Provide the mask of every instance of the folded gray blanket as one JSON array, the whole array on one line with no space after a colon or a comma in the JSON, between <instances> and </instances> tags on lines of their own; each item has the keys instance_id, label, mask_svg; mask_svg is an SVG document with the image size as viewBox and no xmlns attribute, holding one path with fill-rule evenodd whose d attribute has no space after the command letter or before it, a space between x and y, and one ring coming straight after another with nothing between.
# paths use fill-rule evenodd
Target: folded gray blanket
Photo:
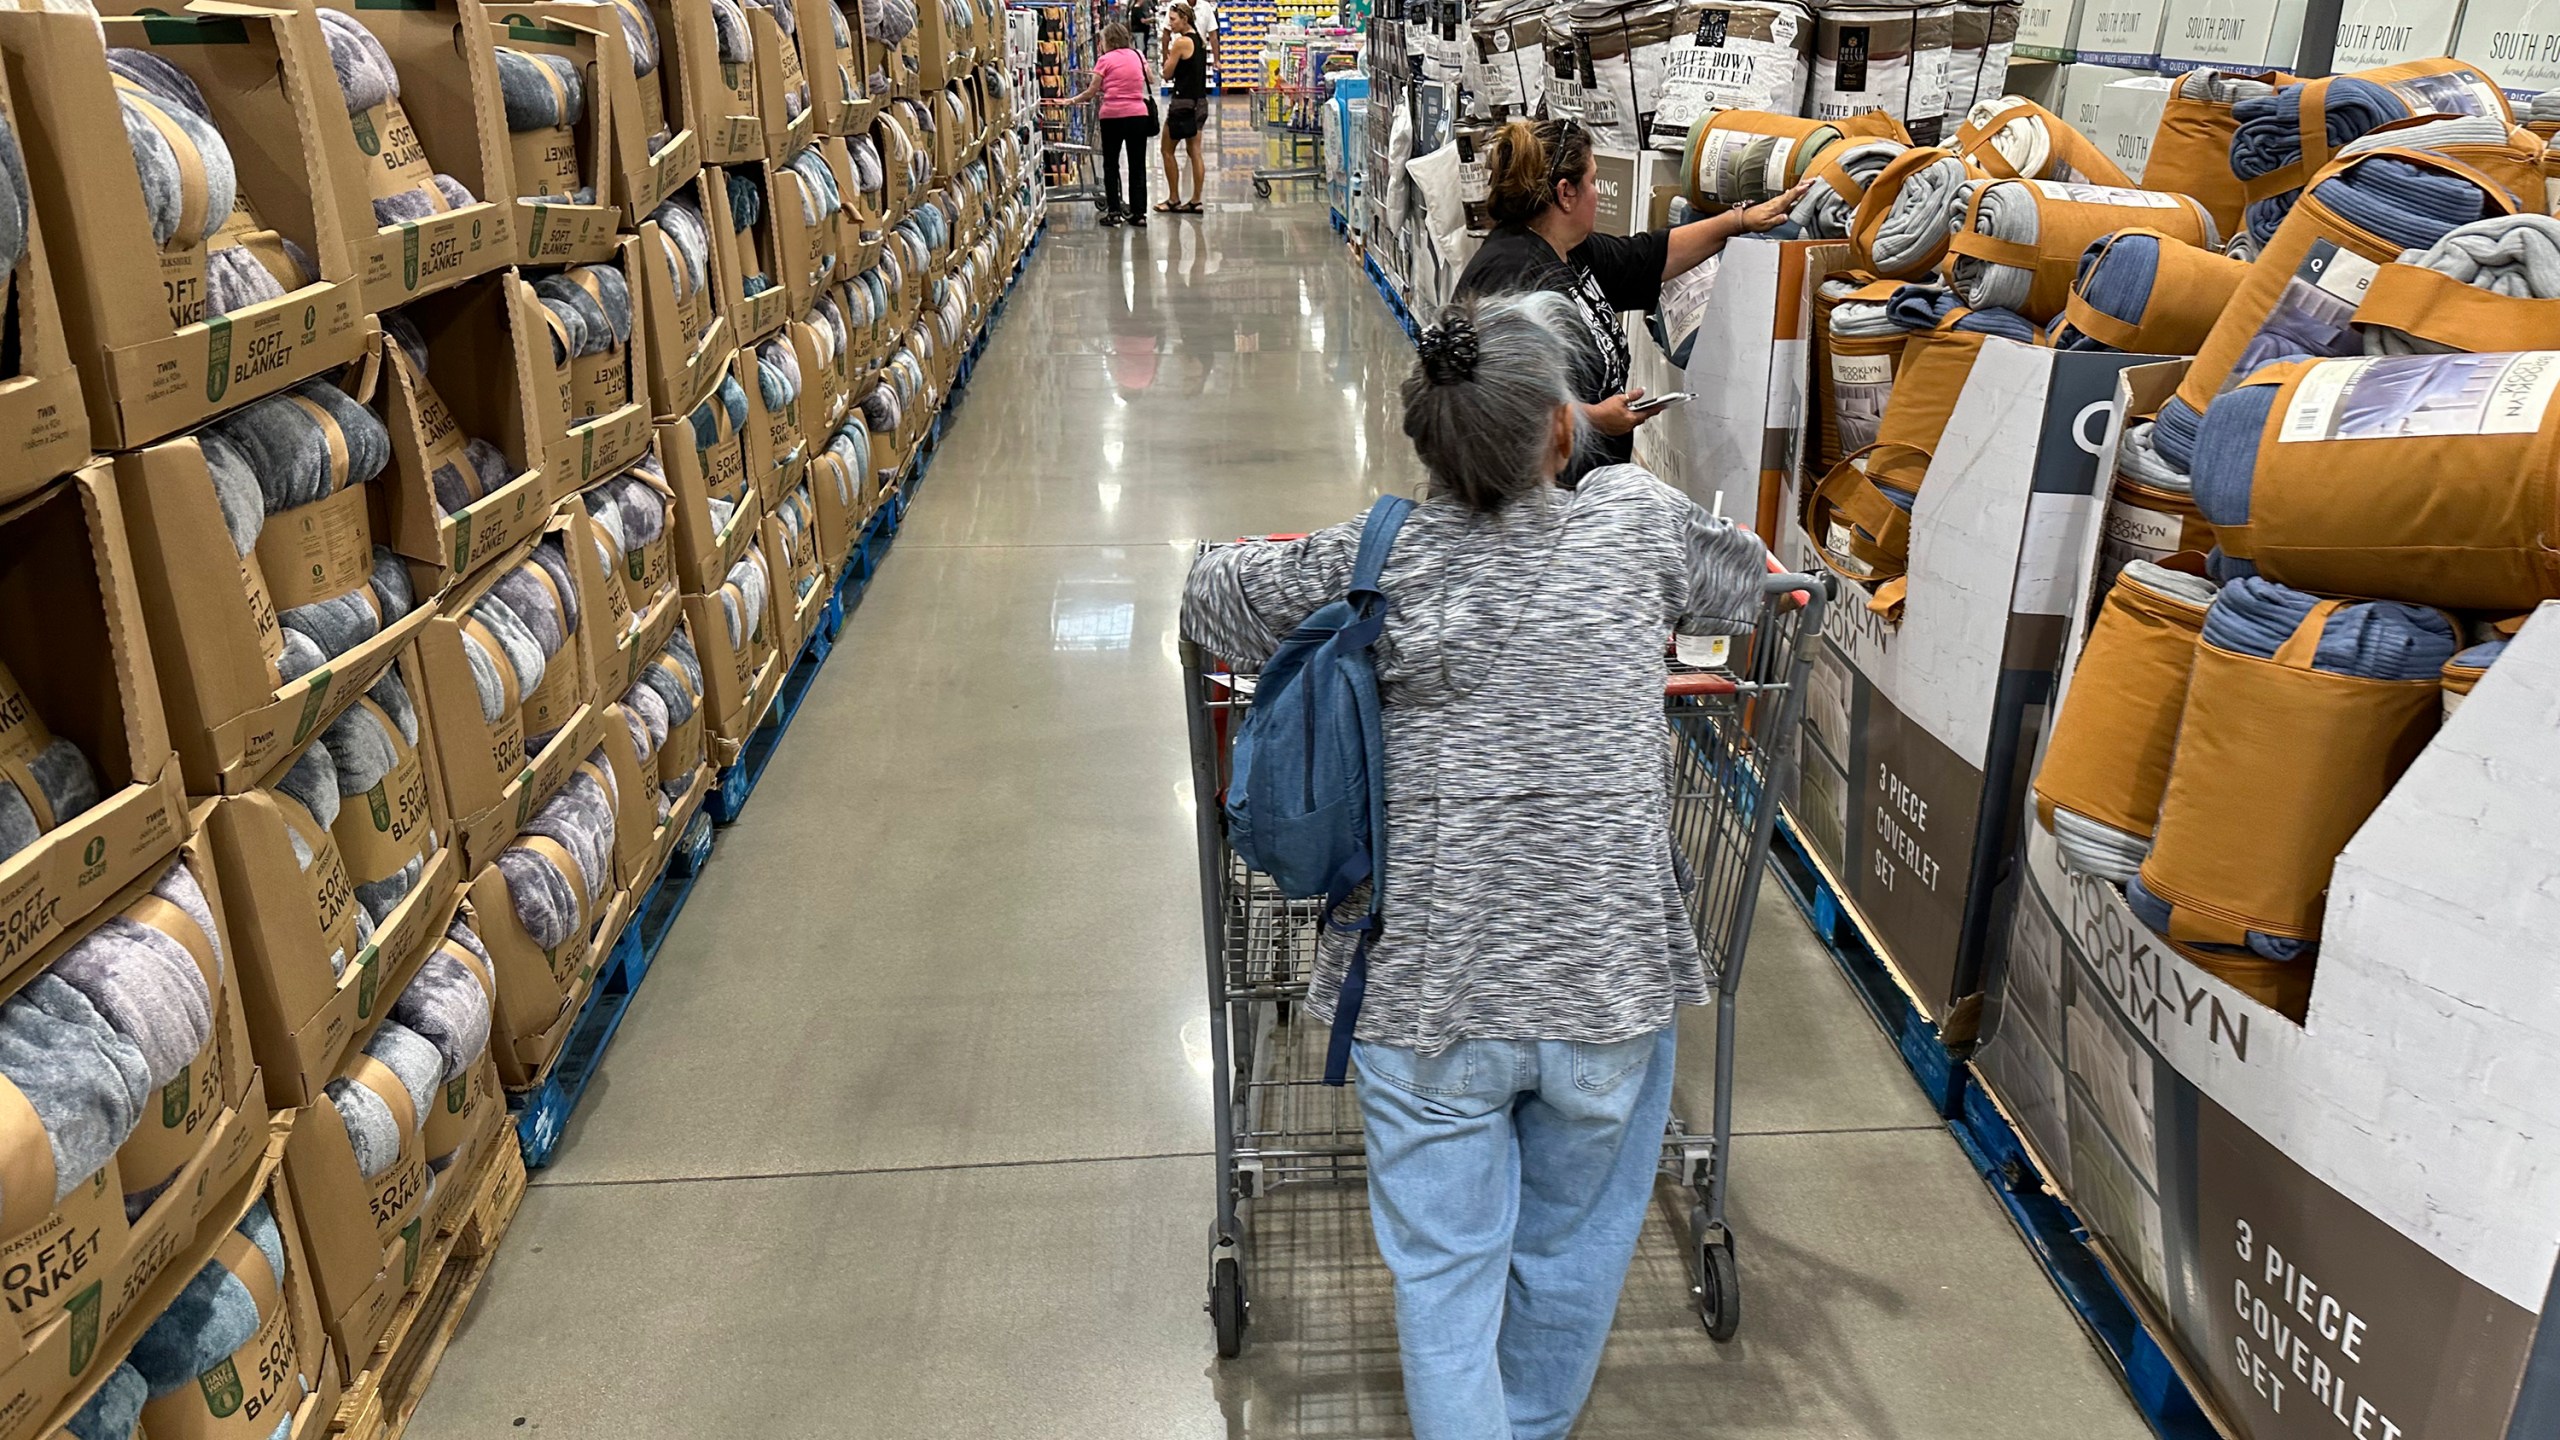
<instances>
[{"instance_id":1,"label":"folded gray blanket","mask_svg":"<svg viewBox=\"0 0 2560 1440\"><path fill-rule=\"evenodd\" d=\"M576 125L583 119L583 79L578 67L565 57L547 52L526 53L499 45L495 51L507 126L511 133Z\"/></svg>"},{"instance_id":2,"label":"folded gray blanket","mask_svg":"<svg viewBox=\"0 0 2560 1440\"><path fill-rule=\"evenodd\" d=\"M86 811L100 799L99 780L86 755L71 740L56 735L26 763L39 794L31 797L23 793L16 779L0 775L0 862L33 844L46 832ZM0 681L6 681L5 671L0 671ZM13 680L5 688L15 691Z\"/></svg>"},{"instance_id":3,"label":"folded gray blanket","mask_svg":"<svg viewBox=\"0 0 2560 1440\"><path fill-rule=\"evenodd\" d=\"M604 353L628 342L633 322L631 298L627 280L619 269L609 265L586 265L537 279L532 287L543 304L562 320L572 357Z\"/></svg>"},{"instance_id":4,"label":"folded gray blanket","mask_svg":"<svg viewBox=\"0 0 2560 1440\"><path fill-rule=\"evenodd\" d=\"M2468 286L2505 297L2543 300L2560 299L2560 218L2528 213L2480 219L2449 231L2431 247L2403 251L2396 263L2434 270ZM2410 335L2394 326L2360 325L2367 355L2445 353L2454 347Z\"/></svg>"},{"instance_id":5,"label":"folded gray blanket","mask_svg":"<svg viewBox=\"0 0 2560 1440\"><path fill-rule=\"evenodd\" d=\"M137 1043L119 1032L77 988L50 972L40 975L0 1005L0 1073L27 1098L45 1132L56 1174L55 1204L102 1168L137 1125L154 1089L147 1059Z\"/></svg>"},{"instance_id":6,"label":"folded gray blanket","mask_svg":"<svg viewBox=\"0 0 2560 1440\"><path fill-rule=\"evenodd\" d=\"M490 655L480 636L466 626L462 634L465 659L472 669L485 724L495 725L504 720L509 708L505 675L499 670L502 665L513 674L517 702L541 684L550 653L506 602L493 594L485 596L472 607L470 614L496 643L501 653Z\"/></svg>"},{"instance_id":7,"label":"folded gray blanket","mask_svg":"<svg viewBox=\"0 0 2560 1440\"><path fill-rule=\"evenodd\" d=\"M724 64L742 64L754 60L752 33L739 0L709 0L719 58Z\"/></svg>"}]
</instances>

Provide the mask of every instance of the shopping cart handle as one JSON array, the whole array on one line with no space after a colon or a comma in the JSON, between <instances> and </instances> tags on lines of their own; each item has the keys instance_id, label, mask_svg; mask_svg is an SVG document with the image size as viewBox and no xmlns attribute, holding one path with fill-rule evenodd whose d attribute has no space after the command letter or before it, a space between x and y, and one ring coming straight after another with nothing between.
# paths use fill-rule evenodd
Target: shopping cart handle
<instances>
[{"instance_id":1,"label":"shopping cart handle","mask_svg":"<svg viewBox=\"0 0 2560 1440\"><path fill-rule=\"evenodd\" d=\"M1729 675L1717 672L1698 671L1673 673L1665 680L1664 693L1666 697L1692 697L1714 695L1731 695L1738 692L1738 683Z\"/></svg>"}]
</instances>

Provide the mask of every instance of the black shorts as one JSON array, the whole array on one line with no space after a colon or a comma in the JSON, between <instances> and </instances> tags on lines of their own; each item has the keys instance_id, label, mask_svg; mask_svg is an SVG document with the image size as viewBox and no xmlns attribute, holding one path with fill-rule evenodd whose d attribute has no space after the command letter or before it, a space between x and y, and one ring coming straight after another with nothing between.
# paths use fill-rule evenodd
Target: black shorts
<instances>
[{"instance_id":1,"label":"black shorts","mask_svg":"<svg viewBox=\"0 0 2560 1440\"><path fill-rule=\"evenodd\" d=\"M1173 141L1186 141L1199 134L1205 121L1206 107L1205 99L1176 97L1168 102L1164 118L1164 133Z\"/></svg>"}]
</instances>

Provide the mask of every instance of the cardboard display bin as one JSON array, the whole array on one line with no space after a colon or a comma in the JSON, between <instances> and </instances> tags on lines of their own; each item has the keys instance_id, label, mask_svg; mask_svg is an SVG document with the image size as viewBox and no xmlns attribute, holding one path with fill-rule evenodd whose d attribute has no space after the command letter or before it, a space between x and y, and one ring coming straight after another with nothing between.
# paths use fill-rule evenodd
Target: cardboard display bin
<instances>
[{"instance_id":1,"label":"cardboard display bin","mask_svg":"<svg viewBox=\"0 0 2560 1440\"><path fill-rule=\"evenodd\" d=\"M583 921L565 942L545 950L521 926L504 873L493 862L477 874L466 893L479 922L479 934L496 967L497 992L491 1051L504 1087L519 1091L538 1084L556 1060L601 967L629 914L629 897L614 876L603 877L598 894L583 896ZM593 745L578 763L599 764L602 748Z\"/></svg>"},{"instance_id":2,"label":"cardboard display bin","mask_svg":"<svg viewBox=\"0 0 2560 1440\"><path fill-rule=\"evenodd\" d=\"M753 63L728 63L721 58L709 5L678 4L673 0L649 0L658 25L663 67L676 69L683 100L684 123L699 136L699 159L704 167L753 161L763 155L765 122L760 118Z\"/></svg>"},{"instance_id":3,"label":"cardboard display bin","mask_svg":"<svg viewBox=\"0 0 2560 1440\"><path fill-rule=\"evenodd\" d=\"M549 481L541 466L545 454L543 416L536 403L557 393L533 378L551 370L547 355L538 369L527 345L548 343L547 334L530 334L519 325L503 276L478 279L408 305L399 312L423 337L429 357L423 371L400 345L386 342L381 407L393 444L393 467L381 482L392 486L391 523L385 542L412 562L413 572L432 577L430 593L441 593L539 531L551 508ZM473 474L463 447L470 438L488 441L504 454L516 479L449 514L440 512L431 477L444 464Z\"/></svg>"},{"instance_id":4,"label":"cardboard display bin","mask_svg":"<svg viewBox=\"0 0 2560 1440\"><path fill-rule=\"evenodd\" d=\"M719 309L729 320L734 343L743 349L779 329L792 313L775 232L771 186L764 162L757 160L725 168L706 167L702 179L702 196L712 238L712 263ZM743 175L755 185L761 201L754 223L741 229L730 201L729 175ZM746 289L749 277L760 277L768 287L752 295Z\"/></svg>"},{"instance_id":5,"label":"cardboard display bin","mask_svg":"<svg viewBox=\"0 0 2560 1440\"><path fill-rule=\"evenodd\" d=\"M413 649L398 670L409 684L422 729L416 760L399 768L368 796L345 797L336 826L315 831L300 804L268 787L211 803L206 829L223 879L249 1012L249 1031L273 1105L291 1107L311 1104L377 1024L449 924L461 867L459 837L445 811ZM423 825L437 840L415 885L362 942L358 939L355 889L367 824L386 834ZM313 860L300 864L293 843L297 831ZM352 862L344 852L350 840L360 849Z\"/></svg>"},{"instance_id":6,"label":"cardboard display bin","mask_svg":"<svg viewBox=\"0 0 2560 1440\"><path fill-rule=\"evenodd\" d=\"M718 299L723 271L719 258L720 240L712 211L703 211L712 246L704 285L682 293L667 258L670 252L655 218L640 223L635 248L645 280L645 297L640 307L650 330L648 392L652 413L660 417L687 415L724 373L735 342L729 317ZM698 179L691 181L697 201L714 186ZM715 182L720 172L708 172Z\"/></svg>"},{"instance_id":7,"label":"cardboard display bin","mask_svg":"<svg viewBox=\"0 0 2560 1440\"><path fill-rule=\"evenodd\" d=\"M814 91L798 41L783 32L772 10L754 3L743 6L754 40L754 87L758 112L762 118L764 156L777 163L799 152L818 133ZM791 116L785 97L796 92L804 102L797 116Z\"/></svg>"},{"instance_id":8,"label":"cardboard display bin","mask_svg":"<svg viewBox=\"0 0 2560 1440\"><path fill-rule=\"evenodd\" d=\"M609 263L621 270L632 295L633 327L623 352L554 362L556 347L548 342L549 326L529 273L511 272L504 281L514 311L516 332L529 338L519 351L544 437L542 463L556 500L631 465L646 447L650 423L648 387L636 381L649 364L647 282L638 241L626 235ZM588 403L603 405L589 414Z\"/></svg>"},{"instance_id":9,"label":"cardboard display bin","mask_svg":"<svg viewBox=\"0 0 2560 1440\"><path fill-rule=\"evenodd\" d=\"M556 790L593 742L592 681L582 618L580 632L546 663L544 680L533 696L513 696L514 704L494 724L486 719L464 646L466 633L477 625L470 612L505 573L528 560L534 546L529 542L451 594L417 639L424 707L436 751L435 773L443 788L445 812L460 835L465 867L475 869L514 836L521 820ZM528 737L551 723L560 727L538 751L528 751ZM501 665L511 689L514 675Z\"/></svg>"},{"instance_id":10,"label":"cardboard display bin","mask_svg":"<svg viewBox=\"0 0 2560 1440\"><path fill-rule=\"evenodd\" d=\"M25 251L15 270L5 277L10 302L0 319L16 356L16 373L0 379L0 503L14 500L81 466L89 459L89 421L46 246L43 219L31 205L26 214ZM5 83L5 67L0 67L0 114L6 114L13 134L27 133Z\"/></svg>"},{"instance_id":11,"label":"cardboard display bin","mask_svg":"<svg viewBox=\"0 0 2560 1440\"><path fill-rule=\"evenodd\" d=\"M823 408L823 396L812 396L808 378L815 367L815 356L794 327L787 327L751 348L741 348L736 359L736 374L747 400L748 419L744 429L746 467L764 508L770 512L805 473L808 457L807 431L812 407ZM768 346L782 347L799 367L803 380L800 395L788 404L768 408L758 373L758 352Z\"/></svg>"},{"instance_id":12,"label":"cardboard display bin","mask_svg":"<svg viewBox=\"0 0 2560 1440\"><path fill-rule=\"evenodd\" d=\"M173 860L194 872L215 921L198 961L208 974L213 999L210 1035L201 1052L146 1105L142 1120L105 1165L58 1203L9 1217L10 1233L0 1239L0 1272L12 1277L5 1291L11 1323L0 1326L0 1392L20 1385L36 1387L30 1409L42 1414L87 1378L89 1347L105 1336L130 1341L139 1297L172 1268L209 1207L234 1188L258 1159L267 1128L268 1110L246 1035L236 974L215 958L231 954L219 883L207 846L191 840ZM167 867L154 865L81 924L15 968L0 984L0 993L16 993L107 920L132 911L150 923L154 909L168 905L149 893ZM15 1400L0 1418L0 1435L37 1434ZM77 1338L68 1362L53 1352L65 1324ZM148 1203L128 1219L128 1196L147 1195Z\"/></svg>"},{"instance_id":13,"label":"cardboard display bin","mask_svg":"<svg viewBox=\"0 0 2560 1440\"><path fill-rule=\"evenodd\" d=\"M0 972L54 940L176 849L189 830L186 801L147 641L137 575L111 470L101 461L40 494L0 510L0 666L14 683L7 754L32 756L49 735L75 743L97 774L99 801L60 821L25 848L0 860L0 912L12 918L0 938Z\"/></svg>"},{"instance_id":14,"label":"cardboard display bin","mask_svg":"<svg viewBox=\"0 0 2560 1440\"><path fill-rule=\"evenodd\" d=\"M696 449L697 432L690 418L661 423L657 441L674 502L673 570L683 591L704 595L716 589L759 532L761 511L746 466L743 434L729 431L707 449ZM725 525L715 524L710 502L715 497L734 506Z\"/></svg>"},{"instance_id":15,"label":"cardboard display bin","mask_svg":"<svg viewBox=\"0 0 2560 1440\"><path fill-rule=\"evenodd\" d=\"M101 448L135 448L361 356L370 328L358 257L330 146L347 131L343 108L331 114L319 96L335 91L326 50L284 12L141 18L0 11L0 54L62 312L69 354L79 370L91 435ZM319 269L317 282L210 320L205 313L205 246L157 247L104 54L108 47L148 49L194 78L233 150L241 205L224 245L252 224L300 247Z\"/></svg>"},{"instance_id":16,"label":"cardboard display bin","mask_svg":"<svg viewBox=\"0 0 2560 1440\"><path fill-rule=\"evenodd\" d=\"M267 592L267 535L245 559L233 549L198 440L184 435L115 458L116 485L139 574L145 624L187 789L194 794L241 794L266 777L355 700L426 623L434 605L425 603L305 676L279 684L272 653L277 603ZM386 509L394 491L388 467L383 476L311 506L268 519L267 532L284 530L286 517L335 505L334 519L387 534ZM422 596L433 595L433 580L412 569L412 587ZM291 545L290 531L273 543Z\"/></svg>"},{"instance_id":17,"label":"cardboard display bin","mask_svg":"<svg viewBox=\"0 0 2560 1440\"><path fill-rule=\"evenodd\" d=\"M586 24L560 16L537 20L513 11L490 22L494 44L529 55L552 55L567 61L583 79L580 113L574 124L507 133L513 183L508 193L520 265L594 264L614 254L622 213L612 200L614 90L607 65L628 51L608 52L596 25L620 28L609 8L599 6ZM575 198L582 189L591 197L583 204Z\"/></svg>"},{"instance_id":18,"label":"cardboard display bin","mask_svg":"<svg viewBox=\"0 0 2560 1440\"><path fill-rule=\"evenodd\" d=\"M0 1435L24 1437L67 1435L66 1427L119 1367L142 1336L212 1261L222 1260L254 1287L262 1321L254 1336L192 1383L149 1402L142 1413L150 1434L176 1440L224 1440L232 1436L284 1434L291 1440L324 1440L337 1404L338 1387L324 1379L326 1346L295 1210L279 1169L292 1118L260 1111L254 1124L239 1127L246 1172L229 1174L218 1191L208 1192L187 1226L169 1233L148 1271L128 1277L131 1290L108 1301L114 1316L65 1316L46 1330L78 1331L49 1373L0 1372L0 1391L9 1397ZM276 1220L286 1258L285 1272L270 1291L264 1265L236 1228L252 1204L267 1202Z\"/></svg>"},{"instance_id":19,"label":"cardboard display bin","mask_svg":"<svg viewBox=\"0 0 2560 1440\"><path fill-rule=\"evenodd\" d=\"M624 32L612 7L583 0L543 0L509 8L499 18L524 17L536 23L578 28L595 36L598 88L590 91L591 105L600 98L609 117L607 169L597 177L598 195L620 208L622 228L633 229L669 195L694 178L701 166L700 139L689 118L679 71L667 42L663 6L653 12L660 40L660 54L650 75L637 76Z\"/></svg>"}]
</instances>

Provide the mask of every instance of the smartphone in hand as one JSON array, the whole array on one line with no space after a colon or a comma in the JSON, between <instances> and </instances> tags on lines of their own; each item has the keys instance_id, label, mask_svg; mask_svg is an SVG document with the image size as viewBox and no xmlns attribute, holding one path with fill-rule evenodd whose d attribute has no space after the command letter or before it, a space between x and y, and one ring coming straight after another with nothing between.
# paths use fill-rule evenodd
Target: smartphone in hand
<instances>
[{"instance_id":1,"label":"smartphone in hand","mask_svg":"<svg viewBox=\"0 0 2560 1440\"><path fill-rule=\"evenodd\" d=\"M1646 396L1629 404L1627 408L1633 414L1647 414L1685 401L1691 397L1688 392L1668 392L1663 394Z\"/></svg>"}]
</instances>

